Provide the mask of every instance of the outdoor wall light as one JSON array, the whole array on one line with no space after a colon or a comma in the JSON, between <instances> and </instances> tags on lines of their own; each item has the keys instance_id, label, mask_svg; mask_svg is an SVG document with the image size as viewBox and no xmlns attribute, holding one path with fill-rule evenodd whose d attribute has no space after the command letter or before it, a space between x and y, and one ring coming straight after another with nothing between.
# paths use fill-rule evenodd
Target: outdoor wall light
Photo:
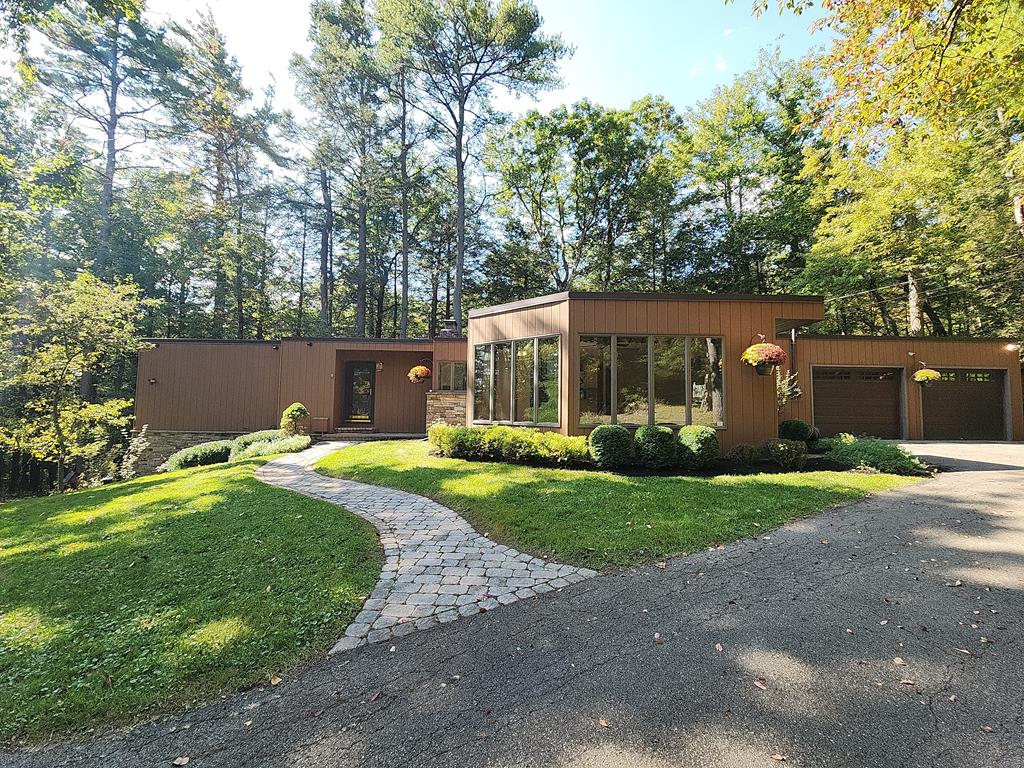
<instances>
[{"instance_id":1,"label":"outdoor wall light","mask_svg":"<svg viewBox=\"0 0 1024 768\"><path fill-rule=\"evenodd\" d=\"M1008 351L1018 351L1021 347L1021 343L1010 343L1005 346Z\"/></svg>"},{"instance_id":2,"label":"outdoor wall light","mask_svg":"<svg viewBox=\"0 0 1024 768\"><path fill-rule=\"evenodd\" d=\"M382 371L384 367L383 362L379 361L377 363L376 361L375 369L378 373Z\"/></svg>"},{"instance_id":3,"label":"outdoor wall light","mask_svg":"<svg viewBox=\"0 0 1024 768\"><path fill-rule=\"evenodd\" d=\"M157 379L155 378L150 378L149 377L148 382L150 385L154 385L157 383Z\"/></svg>"},{"instance_id":4,"label":"outdoor wall light","mask_svg":"<svg viewBox=\"0 0 1024 768\"><path fill-rule=\"evenodd\" d=\"M307 341L306 344L307 347L312 347L313 345L314 344L310 341Z\"/></svg>"}]
</instances>

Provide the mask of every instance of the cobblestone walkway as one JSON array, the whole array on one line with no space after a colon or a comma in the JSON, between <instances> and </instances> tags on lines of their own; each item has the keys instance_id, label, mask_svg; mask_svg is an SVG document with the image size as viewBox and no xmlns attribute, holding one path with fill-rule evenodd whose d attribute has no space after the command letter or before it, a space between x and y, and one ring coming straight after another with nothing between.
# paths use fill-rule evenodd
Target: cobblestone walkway
<instances>
[{"instance_id":1,"label":"cobblestone walkway","mask_svg":"<svg viewBox=\"0 0 1024 768\"><path fill-rule=\"evenodd\" d=\"M371 521L378 528L386 560L379 581L363 608L330 652L335 653L365 644L378 642L545 593L596 575L592 570L545 561L496 543L476 532L463 518L450 509L416 494L356 482L326 477L312 470L312 465L331 452L346 447L349 443L322 443L297 454L285 456L263 465L255 475L262 481L334 503Z\"/></svg>"}]
</instances>

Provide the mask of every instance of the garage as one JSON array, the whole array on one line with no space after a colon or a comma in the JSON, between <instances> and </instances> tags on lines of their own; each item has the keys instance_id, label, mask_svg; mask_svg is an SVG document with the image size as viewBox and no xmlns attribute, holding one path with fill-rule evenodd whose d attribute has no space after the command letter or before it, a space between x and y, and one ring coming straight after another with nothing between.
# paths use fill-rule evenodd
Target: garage
<instances>
[{"instance_id":1,"label":"garage","mask_svg":"<svg viewBox=\"0 0 1024 768\"><path fill-rule=\"evenodd\" d=\"M813 419L822 436L829 437L843 432L895 439L903 437L901 409L901 392L902 370L894 368L848 367L813 367L812 375Z\"/></svg>"},{"instance_id":2,"label":"garage","mask_svg":"<svg viewBox=\"0 0 1024 768\"><path fill-rule=\"evenodd\" d=\"M922 390L923 427L925 440L1006 440L1004 381L1006 372L995 370L949 369L938 369L942 379Z\"/></svg>"}]
</instances>

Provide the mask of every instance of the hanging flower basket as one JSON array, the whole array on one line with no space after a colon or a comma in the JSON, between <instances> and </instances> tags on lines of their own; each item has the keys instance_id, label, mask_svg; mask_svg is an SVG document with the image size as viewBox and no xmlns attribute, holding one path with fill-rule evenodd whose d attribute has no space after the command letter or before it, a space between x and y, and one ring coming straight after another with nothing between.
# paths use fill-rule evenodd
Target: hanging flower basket
<instances>
[{"instance_id":1,"label":"hanging flower basket","mask_svg":"<svg viewBox=\"0 0 1024 768\"><path fill-rule=\"evenodd\" d=\"M431 377L431 370L425 366L421 365L416 365L410 369L407 375L408 379L413 383L418 384L422 383Z\"/></svg>"},{"instance_id":2,"label":"hanging flower basket","mask_svg":"<svg viewBox=\"0 0 1024 768\"><path fill-rule=\"evenodd\" d=\"M924 387L929 387L936 382L941 380L941 374L936 370L928 368L921 368L913 373L912 377L914 381Z\"/></svg>"},{"instance_id":3,"label":"hanging flower basket","mask_svg":"<svg viewBox=\"0 0 1024 768\"><path fill-rule=\"evenodd\" d=\"M787 359L786 352L780 347L772 343L760 342L748 347L741 356L741 362L754 368L759 375L769 375L776 366L784 364Z\"/></svg>"}]
</instances>

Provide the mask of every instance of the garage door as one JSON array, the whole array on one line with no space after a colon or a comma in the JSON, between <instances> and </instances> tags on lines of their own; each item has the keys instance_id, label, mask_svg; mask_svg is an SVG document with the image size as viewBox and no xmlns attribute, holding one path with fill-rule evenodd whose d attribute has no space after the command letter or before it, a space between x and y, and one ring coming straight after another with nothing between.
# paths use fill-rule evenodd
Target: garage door
<instances>
[{"instance_id":1,"label":"garage door","mask_svg":"<svg viewBox=\"0 0 1024 768\"><path fill-rule=\"evenodd\" d=\"M978 440L1005 440L1004 403L1004 372L987 370L940 370L941 380L922 390L923 404L924 438L931 440L969 439Z\"/></svg>"},{"instance_id":2,"label":"garage door","mask_svg":"<svg viewBox=\"0 0 1024 768\"><path fill-rule=\"evenodd\" d=\"M901 371L897 369L871 368L828 368L814 367L812 377L814 423L826 438L842 432L897 439L902 437L900 406Z\"/></svg>"}]
</instances>

